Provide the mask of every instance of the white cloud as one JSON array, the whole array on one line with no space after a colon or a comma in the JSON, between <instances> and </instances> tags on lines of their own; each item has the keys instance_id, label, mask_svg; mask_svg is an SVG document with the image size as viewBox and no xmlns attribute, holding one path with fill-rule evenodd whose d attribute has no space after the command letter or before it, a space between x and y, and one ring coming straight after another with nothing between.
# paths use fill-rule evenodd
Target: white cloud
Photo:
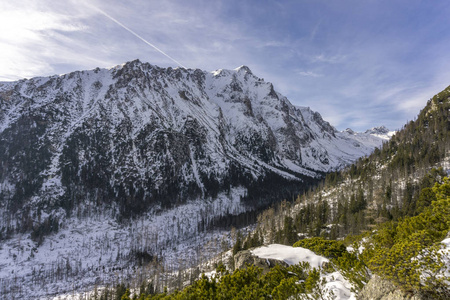
<instances>
[{"instance_id":1,"label":"white cloud","mask_svg":"<svg viewBox=\"0 0 450 300\"><path fill-rule=\"evenodd\" d=\"M296 73L301 76L312 77L320 77L324 75L322 75L312 71L308 71L296 70Z\"/></svg>"},{"instance_id":2,"label":"white cloud","mask_svg":"<svg viewBox=\"0 0 450 300\"><path fill-rule=\"evenodd\" d=\"M321 53L322 54L314 55L314 56L310 58L312 63L328 63L333 64L340 63L344 61L346 57L345 55L338 55L340 54L332 55L328 55Z\"/></svg>"},{"instance_id":3,"label":"white cloud","mask_svg":"<svg viewBox=\"0 0 450 300\"><path fill-rule=\"evenodd\" d=\"M2 28L0 35L0 64L2 68L1 80L13 80L25 77L29 77L48 74L54 71L53 63L58 61L57 57L62 55L69 56L73 49L69 51L63 44L71 41L66 36L66 34L82 31L86 31L88 27L80 22L77 17L69 14L64 14L47 8L52 7L50 2L43 1L38 3L35 1L19 1L4 2L0 4L0 28Z\"/></svg>"}]
</instances>

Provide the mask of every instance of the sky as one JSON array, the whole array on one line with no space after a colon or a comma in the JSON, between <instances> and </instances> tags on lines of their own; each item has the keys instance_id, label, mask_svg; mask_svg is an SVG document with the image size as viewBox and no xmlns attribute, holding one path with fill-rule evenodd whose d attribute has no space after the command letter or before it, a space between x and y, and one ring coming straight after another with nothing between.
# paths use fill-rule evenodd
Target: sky
<instances>
[{"instance_id":1,"label":"sky","mask_svg":"<svg viewBox=\"0 0 450 300\"><path fill-rule=\"evenodd\" d=\"M210 71L248 66L255 75L273 83L276 90L287 97L294 105L310 107L339 130L350 128L359 132L383 124L392 130L399 129L409 121L414 119L432 96L450 85L450 0L423 1L415 0L283 0L238 0L164 0L0 0L0 82L34 77L68 73L72 71L111 67L136 59L163 67L183 67Z\"/></svg>"}]
</instances>

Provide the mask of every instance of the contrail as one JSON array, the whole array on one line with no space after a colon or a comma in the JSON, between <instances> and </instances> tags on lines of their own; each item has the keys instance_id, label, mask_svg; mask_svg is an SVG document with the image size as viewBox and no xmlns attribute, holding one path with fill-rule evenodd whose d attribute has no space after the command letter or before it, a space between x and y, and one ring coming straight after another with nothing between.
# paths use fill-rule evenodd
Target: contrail
<instances>
[{"instance_id":1,"label":"contrail","mask_svg":"<svg viewBox=\"0 0 450 300\"><path fill-rule=\"evenodd\" d=\"M109 19L117 24L138 38L142 41L156 50L174 62L178 65L186 69L188 69L186 67L176 60L151 43L123 24L119 21L108 14L99 8L94 6L90 4L87 4L92 7L98 11Z\"/></svg>"}]
</instances>

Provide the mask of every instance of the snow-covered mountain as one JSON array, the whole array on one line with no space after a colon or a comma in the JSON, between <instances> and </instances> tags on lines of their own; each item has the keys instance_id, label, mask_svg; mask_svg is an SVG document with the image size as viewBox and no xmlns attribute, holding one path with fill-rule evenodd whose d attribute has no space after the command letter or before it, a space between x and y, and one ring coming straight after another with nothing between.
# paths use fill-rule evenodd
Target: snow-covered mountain
<instances>
[{"instance_id":1,"label":"snow-covered mountain","mask_svg":"<svg viewBox=\"0 0 450 300\"><path fill-rule=\"evenodd\" d=\"M391 138L396 132L397 131L391 131L387 128L384 126L379 126L367 130L366 129L365 134L368 134L376 136L383 138L387 140Z\"/></svg>"},{"instance_id":2,"label":"snow-covered mountain","mask_svg":"<svg viewBox=\"0 0 450 300\"><path fill-rule=\"evenodd\" d=\"M245 65L234 70L205 71L179 68L161 68L136 60L113 68L76 72L64 75L0 83L0 239L17 239L19 233L26 233L30 243L42 244L45 236L62 230L67 234L79 227L74 220L88 220L95 223L110 218L118 227L131 217L147 216L145 230L163 244L173 246L172 238L193 236L215 220L226 215L236 215L280 199L282 191L297 192L329 171L338 169L371 152L387 138L377 130L357 134L349 130L340 132L307 107L296 107L274 89L273 85L256 76ZM151 218L170 216L170 228L159 228L165 221L152 225ZM189 207L188 213L173 214L180 206ZM63 233L60 238L61 243L74 243ZM160 252L160 248L145 244L146 250ZM252 194L251 190L262 190L259 195ZM62 258L70 253L62 251Z\"/></svg>"},{"instance_id":3,"label":"snow-covered mountain","mask_svg":"<svg viewBox=\"0 0 450 300\"><path fill-rule=\"evenodd\" d=\"M221 191L263 178L270 172L286 179L300 181L305 177L317 177L320 173L337 169L372 151L383 140L370 133L357 135L337 131L317 113L305 107L295 107L286 98L275 91L273 85L257 77L245 66L232 70L220 70L210 73L201 70L161 68L136 60L111 69L98 69L55 76L0 84L0 99L2 108L0 112L0 158L3 166L0 176L2 201L17 210L28 203L58 203L68 211L76 205L77 197L88 198L105 203L126 201L131 211L122 212L128 214L140 211L154 203L169 205L182 199L216 195Z\"/></svg>"}]
</instances>

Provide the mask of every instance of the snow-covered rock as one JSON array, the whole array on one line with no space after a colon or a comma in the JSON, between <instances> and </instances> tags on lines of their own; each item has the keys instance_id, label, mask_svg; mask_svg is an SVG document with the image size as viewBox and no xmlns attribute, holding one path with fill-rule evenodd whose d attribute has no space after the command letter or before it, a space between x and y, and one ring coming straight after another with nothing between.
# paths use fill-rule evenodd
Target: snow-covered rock
<instances>
[{"instance_id":1,"label":"snow-covered rock","mask_svg":"<svg viewBox=\"0 0 450 300\"><path fill-rule=\"evenodd\" d=\"M380 127L375 127L367 130L366 129L365 134L368 134L382 138L387 140L391 138L396 132L397 131L390 131L387 127L383 126L378 126Z\"/></svg>"},{"instance_id":2,"label":"snow-covered rock","mask_svg":"<svg viewBox=\"0 0 450 300\"><path fill-rule=\"evenodd\" d=\"M324 264L330 262L327 258L320 256L316 254L311 250L300 247L295 247L278 244L270 244L270 245L259 247L252 250L251 249L251 253L258 257L266 259L275 259L283 261L289 265L293 265L297 264L301 262L307 262L313 268L322 268Z\"/></svg>"},{"instance_id":3,"label":"snow-covered rock","mask_svg":"<svg viewBox=\"0 0 450 300\"><path fill-rule=\"evenodd\" d=\"M316 254L311 250L300 247L295 247L276 244L270 244L270 245L258 247L250 251L253 255L261 259L279 260L289 265L293 265L305 262L309 264L311 268L321 269L329 260L322 256ZM339 272L337 271L332 273L325 273L321 272L321 279L326 280L323 289L324 297L327 299L356 299L356 295L352 291L352 284Z\"/></svg>"}]
</instances>

